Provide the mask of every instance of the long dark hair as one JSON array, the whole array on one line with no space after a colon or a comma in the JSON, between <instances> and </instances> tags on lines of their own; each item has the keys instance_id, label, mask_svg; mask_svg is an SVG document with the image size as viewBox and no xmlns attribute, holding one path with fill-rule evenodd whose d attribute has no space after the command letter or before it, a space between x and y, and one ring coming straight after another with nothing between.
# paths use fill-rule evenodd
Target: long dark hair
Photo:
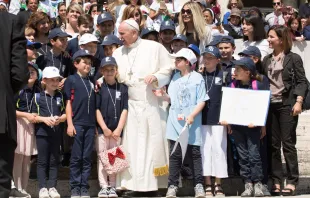
<instances>
[{"instance_id":1,"label":"long dark hair","mask_svg":"<svg viewBox=\"0 0 310 198\"><path fill-rule=\"evenodd\" d=\"M266 39L266 33L264 28L264 24L262 19L260 17L249 14L248 14L242 19L242 23L247 22L245 23L250 23L253 27L253 40L256 41L260 41L264 39ZM247 36L244 36L243 39L245 41L249 40Z\"/></svg>"}]
</instances>

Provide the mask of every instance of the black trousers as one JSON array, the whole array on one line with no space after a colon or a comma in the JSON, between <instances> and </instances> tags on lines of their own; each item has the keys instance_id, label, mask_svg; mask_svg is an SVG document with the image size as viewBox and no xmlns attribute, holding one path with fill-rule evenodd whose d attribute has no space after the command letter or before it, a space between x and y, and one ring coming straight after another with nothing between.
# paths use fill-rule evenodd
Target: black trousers
<instances>
[{"instance_id":1,"label":"black trousers","mask_svg":"<svg viewBox=\"0 0 310 198\"><path fill-rule=\"evenodd\" d=\"M172 185L177 186L179 185L179 179L182 163L182 153L180 144L179 143L174 153L171 156L171 153L175 144L175 141L170 140L170 149L169 165L169 169L168 186ZM192 171L194 179L194 185L198 184L202 184L202 186L204 182L202 174L202 161L200 149L200 146L188 145L187 150L192 157L193 163L193 169Z\"/></svg>"},{"instance_id":2,"label":"black trousers","mask_svg":"<svg viewBox=\"0 0 310 198\"><path fill-rule=\"evenodd\" d=\"M51 188L56 187L57 183L58 172L59 164L60 148L61 138L60 134L59 136L54 135L56 136L36 136L36 140L38 153L37 166L37 177L39 185L39 190L42 188Z\"/></svg>"},{"instance_id":3,"label":"black trousers","mask_svg":"<svg viewBox=\"0 0 310 198\"><path fill-rule=\"evenodd\" d=\"M16 146L16 142L7 136L7 134L0 134L0 198L8 198L11 190L11 184L13 167L14 159L14 154Z\"/></svg>"},{"instance_id":4,"label":"black trousers","mask_svg":"<svg viewBox=\"0 0 310 198\"><path fill-rule=\"evenodd\" d=\"M282 184L284 176L282 167L281 154L281 143L286 164L287 172L287 184L297 185L299 178L299 174L297 154L296 146L296 130L298 122L298 116L291 116L291 109L292 109L290 105L285 105L285 106L281 103L276 103L270 105L268 117L267 128L267 134L270 133L272 141L270 146L271 150L271 173L274 184Z\"/></svg>"},{"instance_id":5,"label":"black trousers","mask_svg":"<svg viewBox=\"0 0 310 198\"><path fill-rule=\"evenodd\" d=\"M257 182L262 181L263 177L262 168L262 164L260 154L260 141L261 129L260 127L252 128L251 129L245 126L232 126L233 131L232 135L235 141L236 146L239 156L240 174L243 178L245 182Z\"/></svg>"},{"instance_id":6,"label":"black trousers","mask_svg":"<svg viewBox=\"0 0 310 198\"><path fill-rule=\"evenodd\" d=\"M260 152L262 164L263 178L262 183L267 185L269 178L269 171L268 173L269 167L269 160L268 155L270 152L270 150L268 150L268 143L267 145L268 140L268 136L267 135L262 139L260 141Z\"/></svg>"}]
</instances>

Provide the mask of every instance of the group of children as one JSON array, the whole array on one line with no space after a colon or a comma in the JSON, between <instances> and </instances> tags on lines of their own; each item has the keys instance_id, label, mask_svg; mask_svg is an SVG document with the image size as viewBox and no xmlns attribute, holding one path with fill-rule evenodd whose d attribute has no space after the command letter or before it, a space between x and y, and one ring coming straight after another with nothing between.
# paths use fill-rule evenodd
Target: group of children
<instances>
[{"instance_id":1,"label":"group of children","mask_svg":"<svg viewBox=\"0 0 310 198\"><path fill-rule=\"evenodd\" d=\"M61 197L56 189L62 132L66 130L68 135L74 138L71 154L70 165L70 176L71 198L89 197L88 179L91 169L91 154L95 145L98 155L107 150L121 144L122 131L127 119L128 99L127 86L117 82L117 62L112 56L113 51L122 44L118 38L110 33L109 23L112 19L109 15L103 16L99 15L98 20L98 29L102 29L103 34L100 44L95 36L88 33L93 23L85 17L80 16L78 20L79 36L67 42L69 35L57 28L53 29L48 36L51 45L46 52L37 58L35 54L42 44L32 42L33 30L25 33L29 40L27 44L28 64L30 75L28 84L16 97L18 136L18 146L16 150L14 170L14 181L17 189L25 194L29 176L31 155L38 155L37 171L40 198L56 198ZM195 197L202 197L216 195L225 195L221 185L221 178L228 178L227 167L227 133L233 137L240 157L240 175L244 178L246 190L241 196L264 196L264 187L261 182L263 178L259 149L260 138L265 129L260 127L229 125L225 122L219 123L222 93L222 87L226 86L257 90L268 88L265 76L258 75L257 68L260 64L260 51L255 47L250 47L239 54L242 58L238 61L234 61L232 56L235 48L234 39L228 36L217 36L201 53L198 47L194 45L188 45L187 38L183 35L175 34L174 22L167 20L160 27L159 37L166 48L174 54L176 71L173 75L167 91L161 94L171 104L168 117L166 137L170 143L171 152L182 128L186 125L189 131L188 150L193 160L193 172L195 188ZM169 164L169 173L167 197L176 197L182 163L182 154L180 144L170 157ZM107 175L102 164L98 159L98 177L101 189L97 196L102 197L117 197L116 190L116 175ZM143 30L141 37L150 40L158 40L158 35L153 30ZM102 75L104 78L99 90L95 93L94 84ZM215 184L211 183L211 177L215 177Z\"/></svg>"}]
</instances>

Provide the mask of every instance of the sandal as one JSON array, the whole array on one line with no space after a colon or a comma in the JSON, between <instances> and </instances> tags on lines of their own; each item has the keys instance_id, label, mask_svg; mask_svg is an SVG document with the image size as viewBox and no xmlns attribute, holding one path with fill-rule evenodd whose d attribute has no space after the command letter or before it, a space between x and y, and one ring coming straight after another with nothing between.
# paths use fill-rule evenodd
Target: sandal
<instances>
[{"instance_id":1,"label":"sandal","mask_svg":"<svg viewBox=\"0 0 310 198\"><path fill-rule=\"evenodd\" d=\"M282 196L295 196L296 194L296 187L294 186L295 189L294 190L290 188L287 188L287 187L283 189L282 190ZM284 191L288 191L289 192L284 192Z\"/></svg>"},{"instance_id":2,"label":"sandal","mask_svg":"<svg viewBox=\"0 0 310 198\"><path fill-rule=\"evenodd\" d=\"M214 186L214 195L217 197L225 197L224 191L223 190L221 186L221 184L218 184Z\"/></svg>"},{"instance_id":3,"label":"sandal","mask_svg":"<svg viewBox=\"0 0 310 198\"><path fill-rule=\"evenodd\" d=\"M206 192L206 197L211 197L209 196L213 197L214 194L213 193L212 185L206 185L205 194Z\"/></svg>"},{"instance_id":4,"label":"sandal","mask_svg":"<svg viewBox=\"0 0 310 198\"><path fill-rule=\"evenodd\" d=\"M274 196L281 196L281 192L280 188L279 188L274 185L271 190L271 195Z\"/></svg>"}]
</instances>

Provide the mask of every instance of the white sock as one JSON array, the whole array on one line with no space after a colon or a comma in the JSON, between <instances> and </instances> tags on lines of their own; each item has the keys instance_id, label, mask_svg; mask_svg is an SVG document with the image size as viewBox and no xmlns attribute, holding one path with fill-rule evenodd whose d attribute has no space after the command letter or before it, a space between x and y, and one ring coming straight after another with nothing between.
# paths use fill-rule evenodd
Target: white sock
<instances>
[{"instance_id":1,"label":"white sock","mask_svg":"<svg viewBox=\"0 0 310 198\"><path fill-rule=\"evenodd\" d=\"M11 180L11 189L17 188L16 187L13 180Z\"/></svg>"}]
</instances>

